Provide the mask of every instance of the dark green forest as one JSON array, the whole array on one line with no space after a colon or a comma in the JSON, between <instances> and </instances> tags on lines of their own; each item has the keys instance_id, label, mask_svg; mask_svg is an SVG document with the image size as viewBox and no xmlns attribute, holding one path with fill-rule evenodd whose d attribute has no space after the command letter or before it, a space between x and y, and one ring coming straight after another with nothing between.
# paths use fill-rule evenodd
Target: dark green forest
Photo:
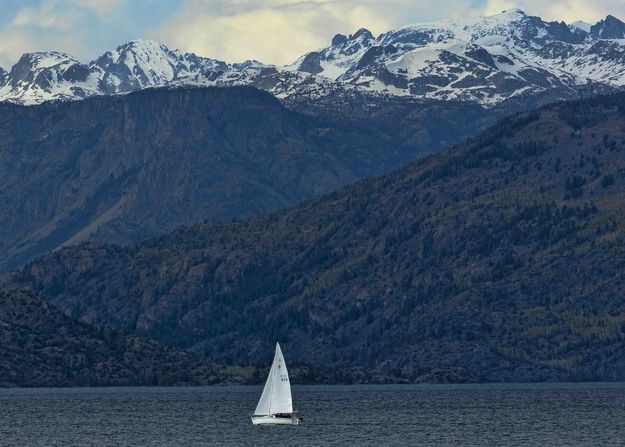
<instances>
[{"instance_id":1,"label":"dark green forest","mask_svg":"<svg viewBox=\"0 0 625 447\"><path fill-rule=\"evenodd\" d=\"M203 361L193 354L164 346L151 340L103 327L96 328L72 320L31 292L19 290L0 291L0 370L0 387L92 386L179 385L205 385L219 383L241 383L246 379L240 375L241 370L225 368Z\"/></svg>"},{"instance_id":2,"label":"dark green forest","mask_svg":"<svg viewBox=\"0 0 625 447\"><path fill-rule=\"evenodd\" d=\"M152 238L127 246L89 242L62 249L36 260L4 280L12 287L29 287L75 319L145 335L221 363L254 364L267 362L277 339L293 363L339 367L364 367L391 371L410 380L449 367L479 381L625 380L625 95L614 95L548 106L504 120L481 135L387 175L363 181L293 208L228 223L210 223L181 227L166 236Z\"/></svg>"},{"instance_id":3,"label":"dark green forest","mask_svg":"<svg viewBox=\"0 0 625 447\"><path fill-rule=\"evenodd\" d=\"M360 97L352 98L352 105L366 111L340 118L326 109L300 112L287 108L269 93L249 87L213 88L148 89L126 95L91 98L83 101L57 102L31 107L0 103L0 179L0 275L61 246L87 240L122 243L166 233L183 224L195 224L204 220L223 221L286 207L339 188L358 179L388 172L413 160L474 135L510 111L487 111L480 105L438 101L417 101L412 99Z\"/></svg>"}]
</instances>

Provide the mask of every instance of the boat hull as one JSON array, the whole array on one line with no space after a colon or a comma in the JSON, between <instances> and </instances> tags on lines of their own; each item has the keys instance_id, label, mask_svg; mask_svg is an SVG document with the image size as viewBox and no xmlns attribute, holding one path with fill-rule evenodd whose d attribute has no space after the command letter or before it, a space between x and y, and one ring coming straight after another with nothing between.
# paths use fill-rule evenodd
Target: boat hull
<instances>
[{"instance_id":1,"label":"boat hull","mask_svg":"<svg viewBox=\"0 0 625 447\"><path fill-rule=\"evenodd\" d=\"M264 416L258 416L252 415L251 417L253 425L299 425L301 422L301 418L297 417L286 418L282 417L276 417L272 415Z\"/></svg>"}]
</instances>

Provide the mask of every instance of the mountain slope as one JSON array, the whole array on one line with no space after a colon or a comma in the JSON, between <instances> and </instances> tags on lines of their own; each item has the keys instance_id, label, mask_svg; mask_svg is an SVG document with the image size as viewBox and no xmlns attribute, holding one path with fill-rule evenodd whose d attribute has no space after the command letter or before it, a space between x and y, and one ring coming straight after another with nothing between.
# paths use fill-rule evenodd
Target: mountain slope
<instances>
[{"instance_id":1,"label":"mountain slope","mask_svg":"<svg viewBox=\"0 0 625 447\"><path fill-rule=\"evenodd\" d=\"M178 225L243 217L262 211L284 207L335 189L361 177L382 173L448 144L461 140L492 121L496 115L478 106L430 102L426 105L407 100L363 101L374 106L361 117L308 116L285 109L272 95L249 87L233 88L193 88L170 90L147 90L123 96L93 98L80 102L48 103L32 107L0 103L0 203L4 211L0 216L0 271L5 271L62 245L90 238L102 241L129 241L171 230Z\"/></svg>"},{"instance_id":2,"label":"mountain slope","mask_svg":"<svg viewBox=\"0 0 625 447\"><path fill-rule=\"evenodd\" d=\"M329 47L306 53L291 65L273 66L254 61L231 64L168 48L160 43L142 40L128 42L84 65L69 55L57 52L26 53L5 77L0 75L0 100L28 104L36 104L50 100L82 99L89 96L125 93L149 87L249 85L266 90L284 100L305 98L310 101L332 95L348 95L356 92L377 95L405 96L422 99L461 100L492 106L516 98L538 97L547 93L560 99L575 98L590 90L601 92L621 89L625 84L625 23L611 15L596 24L549 22L512 8L494 16L416 24L391 30L376 37L363 28L348 36L337 33Z\"/></svg>"},{"instance_id":3,"label":"mountain slope","mask_svg":"<svg viewBox=\"0 0 625 447\"><path fill-rule=\"evenodd\" d=\"M72 321L34 294L18 290L0 291L0 387L13 386L110 386L232 383L243 382L242 378L226 374L219 368L201 361L192 354L165 347L152 341L131 335L126 335L110 330L97 330L86 325Z\"/></svg>"},{"instance_id":4,"label":"mountain slope","mask_svg":"<svg viewBox=\"0 0 625 447\"><path fill-rule=\"evenodd\" d=\"M331 366L364 366L401 371L404 377L413 377L436 368L462 368L484 381L573 380L625 380L625 305L621 298L625 289L625 217L622 206L625 188L625 95L555 105L508 119L466 144L435 155L392 174L363 182L295 208L231 224L210 224L178 229L169 236L147 240L130 247L89 243L57 251L34 262L6 279L9 284L31 287L73 317L89 322L109 324L194 350L211 359L249 364L268 357L274 340L282 340L294 361Z\"/></svg>"}]
</instances>

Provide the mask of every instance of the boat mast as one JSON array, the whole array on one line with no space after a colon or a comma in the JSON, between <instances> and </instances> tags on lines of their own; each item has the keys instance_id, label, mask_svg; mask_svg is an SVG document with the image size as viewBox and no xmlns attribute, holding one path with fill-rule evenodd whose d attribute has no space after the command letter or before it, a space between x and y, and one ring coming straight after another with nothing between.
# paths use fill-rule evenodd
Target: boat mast
<instances>
[{"instance_id":1,"label":"boat mast","mask_svg":"<svg viewBox=\"0 0 625 447\"><path fill-rule=\"evenodd\" d=\"M274 385L275 379L274 381L275 371L275 364L277 352L277 347L276 350L276 354L274 354L274 357L271 368L270 373L268 380L271 380L269 396L269 407L268 414L272 415L272 410L271 412L272 407L273 393Z\"/></svg>"}]
</instances>

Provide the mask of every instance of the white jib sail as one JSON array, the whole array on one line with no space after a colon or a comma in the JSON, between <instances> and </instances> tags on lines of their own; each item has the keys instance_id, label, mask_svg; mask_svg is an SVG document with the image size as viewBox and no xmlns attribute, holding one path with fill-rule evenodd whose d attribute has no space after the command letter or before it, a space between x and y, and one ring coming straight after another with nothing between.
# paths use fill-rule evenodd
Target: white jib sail
<instances>
[{"instance_id":1,"label":"white jib sail","mask_svg":"<svg viewBox=\"0 0 625 447\"><path fill-rule=\"evenodd\" d=\"M268 415L282 413L293 413L290 383L287 369L281 349L277 342L274 359L262 394L254 413L256 415Z\"/></svg>"}]
</instances>

